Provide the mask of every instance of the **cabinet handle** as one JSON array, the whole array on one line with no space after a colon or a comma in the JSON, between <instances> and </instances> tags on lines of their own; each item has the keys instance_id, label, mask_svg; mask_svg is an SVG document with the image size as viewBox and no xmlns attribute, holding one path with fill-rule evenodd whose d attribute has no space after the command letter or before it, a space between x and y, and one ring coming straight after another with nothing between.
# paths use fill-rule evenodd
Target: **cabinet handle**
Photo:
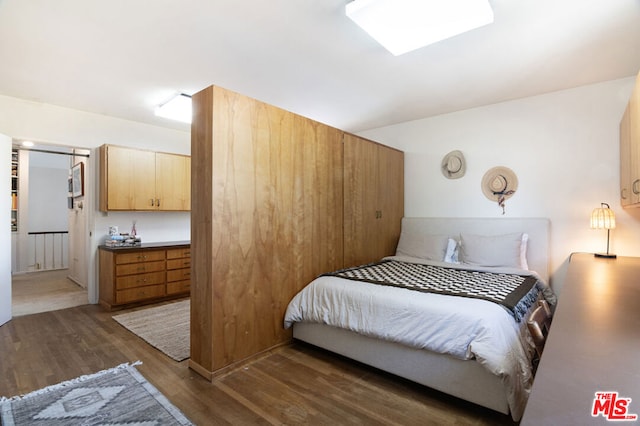
<instances>
[{"instance_id":1,"label":"cabinet handle","mask_svg":"<svg viewBox=\"0 0 640 426\"><path fill-rule=\"evenodd\" d=\"M150 199L150 202L151 206L155 206L155 201L154 199Z\"/></svg>"},{"instance_id":2,"label":"cabinet handle","mask_svg":"<svg viewBox=\"0 0 640 426\"><path fill-rule=\"evenodd\" d=\"M156 199L157 208L158 207L160 207L160 199Z\"/></svg>"},{"instance_id":3,"label":"cabinet handle","mask_svg":"<svg viewBox=\"0 0 640 426\"><path fill-rule=\"evenodd\" d=\"M627 189L626 188L622 188L620 194L621 194L621 198L626 200L627 198L626 193Z\"/></svg>"},{"instance_id":4,"label":"cabinet handle","mask_svg":"<svg viewBox=\"0 0 640 426\"><path fill-rule=\"evenodd\" d=\"M636 194L640 194L640 191L638 190L638 186L637 186L640 181L640 179L636 179L633 183L632 188L633 193Z\"/></svg>"},{"instance_id":5,"label":"cabinet handle","mask_svg":"<svg viewBox=\"0 0 640 426\"><path fill-rule=\"evenodd\" d=\"M185 261L187 262L183 262L183 266L190 266L190 261Z\"/></svg>"}]
</instances>

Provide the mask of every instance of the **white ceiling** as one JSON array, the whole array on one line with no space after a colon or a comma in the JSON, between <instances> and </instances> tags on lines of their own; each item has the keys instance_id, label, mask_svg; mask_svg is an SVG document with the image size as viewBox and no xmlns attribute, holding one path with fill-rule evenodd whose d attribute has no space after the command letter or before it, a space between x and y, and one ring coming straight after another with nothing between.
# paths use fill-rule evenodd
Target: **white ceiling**
<instances>
[{"instance_id":1,"label":"white ceiling","mask_svg":"<svg viewBox=\"0 0 640 426\"><path fill-rule=\"evenodd\" d=\"M343 15L348 0L123 0L100 1L74 0L0 0L0 94L185 130L189 126L153 116L153 107L177 92L192 94L213 83L345 130L353 132L532 95L635 75L640 69L640 0L490 0L496 18L493 24L398 57L392 56Z\"/></svg>"}]
</instances>

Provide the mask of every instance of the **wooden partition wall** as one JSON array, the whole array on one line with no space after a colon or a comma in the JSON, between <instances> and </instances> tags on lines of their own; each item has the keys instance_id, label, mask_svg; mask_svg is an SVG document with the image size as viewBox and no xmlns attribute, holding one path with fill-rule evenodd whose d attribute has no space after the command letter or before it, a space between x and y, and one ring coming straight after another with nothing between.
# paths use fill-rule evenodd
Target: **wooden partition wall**
<instances>
[{"instance_id":1,"label":"wooden partition wall","mask_svg":"<svg viewBox=\"0 0 640 426\"><path fill-rule=\"evenodd\" d=\"M192 225L191 350L190 367L210 379L213 372L291 339L291 331L283 329L283 319L288 301L307 283L320 273L342 267L343 262L342 231L343 208L342 161L342 132L330 127L218 87L210 87L193 96L194 118L192 129Z\"/></svg>"},{"instance_id":2,"label":"wooden partition wall","mask_svg":"<svg viewBox=\"0 0 640 426\"><path fill-rule=\"evenodd\" d=\"M288 303L294 295L319 274L337 269L365 258L372 261L395 252L403 210L403 153L224 89L212 86L192 97L194 116L192 131L192 187L191 246L192 252L191 307L191 350L190 367L209 379L217 372L280 344L290 342L292 332L283 328L284 314ZM365 257L354 254L367 248ZM343 149L343 144L349 144L350 149Z\"/></svg>"}]
</instances>

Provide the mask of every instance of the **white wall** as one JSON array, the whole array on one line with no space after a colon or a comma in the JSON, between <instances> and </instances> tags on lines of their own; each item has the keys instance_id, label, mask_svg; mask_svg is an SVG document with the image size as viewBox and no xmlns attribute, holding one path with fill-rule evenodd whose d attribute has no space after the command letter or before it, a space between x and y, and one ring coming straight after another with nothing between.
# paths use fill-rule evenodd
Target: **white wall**
<instances>
[{"instance_id":1,"label":"white wall","mask_svg":"<svg viewBox=\"0 0 640 426\"><path fill-rule=\"evenodd\" d=\"M30 157L29 168L29 193L28 232L59 231L68 231L67 205L69 162L68 156L36 152L29 152Z\"/></svg>"},{"instance_id":2,"label":"white wall","mask_svg":"<svg viewBox=\"0 0 640 426\"><path fill-rule=\"evenodd\" d=\"M11 237L10 224L11 216L10 214L11 208L10 195L0 197L0 229L0 240L6 242L0 246L0 326L11 319ZM4 165L0 169L0 181L11 182L11 139L0 132L0 164ZM5 191L8 195L9 190Z\"/></svg>"},{"instance_id":3,"label":"white wall","mask_svg":"<svg viewBox=\"0 0 640 426\"><path fill-rule=\"evenodd\" d=\"M628 78L452 113L364 132L360 135L405 150L405 215L432 217L501 217L502 211L496 204L485 198L480 188L481 178L490 167L502 165L514 170L520 182L515 195L506 202L506 217L546 217L551 219L551 258L552 285L560 292L568 258L571 252L601 252L606 250L606 232L589 229L589 214L603 202L609 203L616 213L618 227L611 232L611 252L627 256L640 256L640 210L622 210L619 201L619 123L632 90L635 78ZM448 152L456 149L463 151L467 164L467 173L462 179L447 180L440 172L440 162Z\"/></svg>"},{"instance_id":4,"label":"white wall","mask_svg":"<svg viewBox=\"0 0 640 426\"><path fill-rule=\"evenodd\" d=\"M93 191L85 199L85 205L94 211L93 222L87 224L92 235L87 245L90 258L90 265L88 289L90 302L97 302L97 276L96 261L97 246L103 242L103 237L107 235L109 225L118 224L126 229L137 218L141 236L148 242L183 240L190 240L190 216L189 212L175 213L156 213L143 215L131 213L106 214L97 211L98 195L98 147L106 143L183 154L190 154L190 137L189 133L71 109L4 96L0 96L0 133L5 134L15 139L25 139L40 143L91 149L91 154L86 168L90 171L86 183ZM7 237L7 249L9 244Z\"/></svg>"}]
</instances>

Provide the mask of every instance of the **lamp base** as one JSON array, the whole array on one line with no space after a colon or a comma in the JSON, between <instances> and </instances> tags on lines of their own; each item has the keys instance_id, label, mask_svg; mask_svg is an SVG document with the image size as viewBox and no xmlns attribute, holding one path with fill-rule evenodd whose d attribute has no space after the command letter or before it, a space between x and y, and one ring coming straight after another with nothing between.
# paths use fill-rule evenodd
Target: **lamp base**
<instances>
[{"instance_id":1,"label":"lamp base","mask_svg":"<svg viewBox=\"0 0 640 426\"><path fill-rule=\"evenodd\" d=\"M594 253L595 258L596 257L605 258L617 258L617 256L616 254L604 253Z\"/></svg>"}]
</instances>

